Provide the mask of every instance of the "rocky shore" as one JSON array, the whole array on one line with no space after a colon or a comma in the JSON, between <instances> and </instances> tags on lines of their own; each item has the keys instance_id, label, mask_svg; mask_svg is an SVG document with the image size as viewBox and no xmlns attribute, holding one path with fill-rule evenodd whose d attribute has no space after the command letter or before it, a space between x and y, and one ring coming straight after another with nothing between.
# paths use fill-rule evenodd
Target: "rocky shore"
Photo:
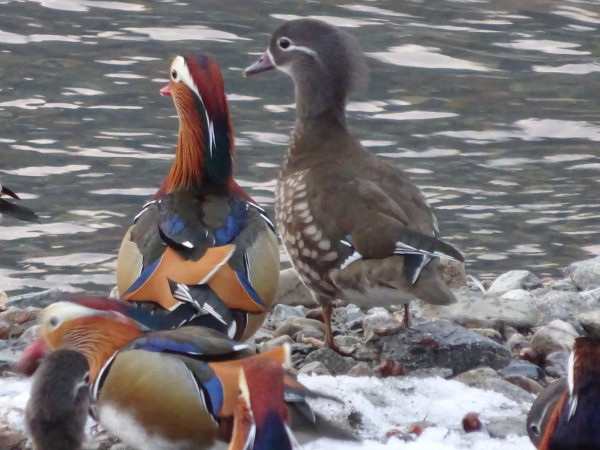
<instances>
[{"instance_id":1,"label":"rocky shore","mask_svg":"<svg viewBox=\"0 0 600 450\"><path fill-rule=\"evenodd\" d=\"M600 337L600 257L571 264L560 279L540 278L526 270L509 271L486 285L473 279L467 285L454 290L459 302L449 306L434 306L411 302L412 325L409 329L402 327L402 308L372 308L364 311L354 305L339 302L333 316L336 339L345 357L320 346L324 333L321 312L291 269L281 271L280 302L255 337L255 349L260 352L287 342L292 345L294 366L298 373L335 376L420 379L434 377L455 380L468 386L496 392L522 405L519 413L499 418L468 416L469 410L459 411L464 418L461 432L466 433L473 428L499 439L509 436L526 436L525 421L528 405L548 383L566 374L569 353L576 337L586 335ZM14 298L0 297L0 384L15 381L11 368L25 346L35 339L37 314L41 308L61 298L60 291L48 291ZM366 429L359 410L353 409L351 413L334 418L361 436L383 442L392 439L417 439L424 429L435 424L426 421L400 424L378 437ZM18 419L20 406L15 405L0 410L0 449L29 449ZM102 432L91 436L85 447L89 450L123 450L128 448Z\"/></svg>"}]
</instances>

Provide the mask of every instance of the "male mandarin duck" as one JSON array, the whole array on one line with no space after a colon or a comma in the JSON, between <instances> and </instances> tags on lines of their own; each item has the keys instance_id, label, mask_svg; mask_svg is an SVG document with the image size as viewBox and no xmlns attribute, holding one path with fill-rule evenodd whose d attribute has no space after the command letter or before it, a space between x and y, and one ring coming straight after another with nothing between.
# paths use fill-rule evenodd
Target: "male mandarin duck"
<instances>
[{"instance_id":1,"label":"male mandarin duck","mask_svg":"<svg viewBox=\"0 0 600 450\"><path fill-rule=\"evenodd\" d=\"M278 285L279 257L277 238L273 227L264 210L251 199L233 179L234 142L222 76L217 63L209 56L201 54L193 56L177 56L171 66L169 84L160 90L162 94L172 96L179 116L179 134L174 163L162 186L136 217L121 245L117 263L117 284L121 299L147 305L160 306L180 318L180 324L185 323L208 326L226 333L237 340L245 340L259 328L274 300Z\"/></svg>"},{"instance_id":2,"label":"male mandarin duck","mask_svg":"<svg viewBox=\"0 0 600 450\"><path fill-rule=\"evenodd\" d=\"M10 197L16 200L20 200L19 196L9 188L0 184L0 215L4 214L9 215L19 220L31 222L38 222L39 218L35 212L25 207L1 198L4 197Z\"/></svg>"},{"instance_id":3,"label":"male mandarin duck","mask_svg":"<svg viewBox=\"0 0 600 450\"><path fill-rule=\"evenodd\" d=\"M544 434L550 419L558 402L564 393L568 388L568 379L564 377L551 383L537 396L530 409L527 416L527 431L530 439L535 446L538 446Z\"/></svg>"},{"instance_id":4,"label":"male mandarin duck","mask_svg":"<svg viewBox=\"0 0 600 450\"><path fill-rule=\"evenodd\" d=\"M322 21L310 19L300 19L287 22L274 32L267 50L258 61L245 70L246 76L276 68L292 77L295 84L296 120L291 143L278 180L275 197L276 221L289 257L301 279L322 306L326 327L326 344L335 349L331 327L332 300L342 298L360 305L380 305L405 304L405 324L409 325L408 303L414 296L432 304L448 304L455 301L455 297L442 279L440 257L464 262L463 256L452 246L438 239L438 225L432 210L421 191L402 170L367 152L347 128L344 111L347 95L365 75L366 67L363 55L354 37Z\"/></svg>"},{"instance_id":5,"label":"male mandarin duck","mask_svg":"<svg viewBox=\"0 0 600 450\"><path fill-rule=\"evenodd\" d=\"M240 366L245 360L268 358L276 360L281 364L289 364L289 347L280 347L259 355L252 354L245 345L232 340L222 333L205 327L189 326L169 330L146 332L144 323L151 323L159 313L152 314L144 310L136 310L134 319L118 302L83 299L75 301L63 301L52 304L40 313L40 338L50 350L65 348L81 351L89 362L93 409L100 424L129 445L143 450L162 449L208 449L229 442L237 397ZM288 408L303 432L309 428L313 439L322 435L347 439L348 433L326 422L319 416L307 414L310 410L305 398L321 396L309 391L293 379L286 376L285 381ZM19 366L28 366L21 361Z\"/></svg>"},{"instance_id":6,"label":"male mandarin duck","mask_svg":"<svg viewBox=\"0 0 600 450\"><path fill-rule=\"evenodd\" d=\"M242 362L239 379L240 394L235 408L233 432L229 450L291 450L298 445L287 423L288 417L284 392L284 369L278 361L270 359L256 360L249 359Z\"/></svg>"},{"instance_id":7,"label":"male mandarin duck","mask_svg":"<svg viewBox=\"0 0 600 450\"><path fill-rule=\"evenodd\" d=\"M564 391L556 390L557 395L551 396L549 400L559 397L543 431L543 435L538 447L539 450L581 450L600 449L600 433L598 433L598 425L600 421L600 340L586 337L576 339L573 351L570 358L567 382L568 388Z\"/></svg>"},{"instance_id":8,"label":"male mandarin duck","mask_svg":"<svg viewBox=\"0 0 600 450\"><path fill-rule=\"evenodd\" d=\"M87 359L79 352L63 349L52 353L42 363L35 375L25 413L26 425L33 441L35 450L81 450L85 435L85 426L87 419L90 402L88 385L89 371Z\"/></svg>"}]
</instances>

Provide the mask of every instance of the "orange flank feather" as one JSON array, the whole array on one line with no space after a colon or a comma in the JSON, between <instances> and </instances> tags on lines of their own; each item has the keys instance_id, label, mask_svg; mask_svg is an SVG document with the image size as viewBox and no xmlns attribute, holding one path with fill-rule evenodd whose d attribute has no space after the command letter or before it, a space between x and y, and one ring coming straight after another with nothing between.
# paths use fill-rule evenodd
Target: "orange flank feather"
<instances>
[{"instance_id":1,"label":"orange flank feather","mask_svg":"<svg viewBox=\"0 0 600 450\"><path fill-rule=\"evenodd\" d=\"M238 308L257 313L266 312L267 308L255 302L240 284L236 274L227 262L235 249L235 245L229 244L224 246L209 248L199 261L195 261L183 259L176 251L171 248L166 249L156 269L146 282L137 289L122 296L120 300L133 301L146 301L150 299L170 311L181 303L173 297L169 286L168 279L175 280L179 283L191 285L206 284L232 309Z\"/></svg>"}]
</instances>

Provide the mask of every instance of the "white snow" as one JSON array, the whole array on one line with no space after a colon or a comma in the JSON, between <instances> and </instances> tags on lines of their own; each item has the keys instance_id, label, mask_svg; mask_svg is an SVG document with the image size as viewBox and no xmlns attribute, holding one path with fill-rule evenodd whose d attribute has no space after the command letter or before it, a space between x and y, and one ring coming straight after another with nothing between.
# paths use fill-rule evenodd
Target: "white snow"
<instances>
[{"instance_id":1,"label":"white snow","mask_svg":"<svg viewBox=\"0 0 600 450\"><path fill-rule=\"evenodd\" d=\"M410 377L393 377L382 379L372 377L322 376L302 376L298 379L310 389L338 397L344 403L337 403L326 399L310 401L315 410L334 421L344 422L351 411L358 411L362 417L361 434L363 441L357 444L321 439L302 447L303 450L344 450L349 449L390 450L400 449L405 450L535 450L527 437L510 436L506 439L491 438L486 431L466 433L462 430L462 418L469 412L478 412L484 427L493 418L512 416L523 416L531 405L529 399L524 399L522 403L518 403L496 392L472 388L458 382L435 377L422 379ZM24 430L23 412L29 395L30 380L17 378L1 378L0 383L0 416L2 422L8 422L12 427ZM425 420L436 425L425 429L422 435L412 442L406 442L394 437L386 441L385 433L393 429L404 431L413 423Z\"/></svg>"}]
</instances>

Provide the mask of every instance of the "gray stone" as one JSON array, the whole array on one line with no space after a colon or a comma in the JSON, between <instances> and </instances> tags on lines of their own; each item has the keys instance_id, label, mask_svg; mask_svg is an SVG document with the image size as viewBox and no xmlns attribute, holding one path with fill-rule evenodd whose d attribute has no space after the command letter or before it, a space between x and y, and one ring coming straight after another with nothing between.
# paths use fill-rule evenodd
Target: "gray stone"
<instances>
[{"instance_id":1,"label":"gray stone","mask_svg":"<svg viewBox=\"0 0 600 450\"><path fill-rule=\"evenodd\" d=\"M397 361L407 370L415 370L419 368L436 367L444 367L452 369L454 375L482 365L487 365L497 369L506 366L510 360L510 352L508 348L478 334L447 321L437 321L419 324L409 329L403 328L397 333L393 335L380 337L383 345L381 358Z\"/></svg>"},{"instance_id":2,"label":"gray stone","mask_svg":"<svg viewBox=\"0 0 600 450\"><path fill-rule=\"evenodd\" d=\"M332 375L342 375L347 373L356 363L355 359L348 357L344 357L328 348L321 348L311 353L306 357L305 364L314 361L321 362Z\"/></svg>"},{"instance_id":3,"label":"gray stone","mask_svg":"<svg viewBox=\"0 0 600 450\"><path fill-rule=\"evenodd\" d=\"M534 296L532 292L522 289L513 289L502 294L500 297L504 299L516 300L517 301L530 302L534 300Z\"/></svg>"},{"instance_id":4,"label":"gray stone","mask_svg":"<svg viewBox=\"0 0 600 450\"><path fill-rule=\"evenodd\" d=\"M490 378L483 380L482 386L475 386L485 389L494 391L502 394L508 398L518 403L532 402L534 400L535 396L526 390L503 379L497 378Z\"/></svg>"},{"instance_id":5,"label":"gray stone","mask_svg":"<svg viewBox=\"0 0 600 450\"><path fill-rule=\"evenodd\" d=\"M569 275L573 283L578 289L583 290L591 286L600 286L600 256L589 260L572 263L565 271L566 275Z\"/></svg>"},{"instance_id":6,"label":"gray stone","mask_svg":"<svg viewBox=\"0 0 600 450\"><path fill-rule=\"evenodd\" d=\"M419 378L423 378L438 377L446 379L451 377L453 373L452 369L445 368L433 367L431 368L424 368L411 371L408 375L412 377Z\"/></svg>"},{"instance_id":7,"label":"gray stone","mask_svg":"<svg viewBox=\"0 0 600 450\"><path fill-rule=\"evenodd\" d=\"M507 344L511 351L514 355L518 355L522 349L530 346L530 339L521 334L517 332L512 334L507 341Z\"/></svg>"},{"instance_id":8,"label":"gray stone","mask_svg":"<svg viewBox=\"0 0 600 450\"><path fill-rule=\"evenodd\" d=\"M576 330L569 324L560 320L554 320L547 325L542 327L536 331L531 340L531 347L537 355L543 359L549 354L556 351L571 350L574 344L575 340L579 336Z\"/></svg>"},{"instance_id":9,"label":"gray stone","mask_svg":"<svg viewBox=\"0 0 600 450\"><path fill-rule=\"evenodd\" d=\"M381 375L379 371L373 368L366 362L359 362L348 371L345 375L359 377L365 376L369 376L380 377Z\"/></svg>"},{"instance_id":10,"label":"gray stone","mask_svg":"<svg viewBox=\"0 0 600 450\"><path fill-rule=\"evenodd\" d=\"M359 361L374 361L380 359L380 350L370 347L362 345L358 345L352 354L353 358Z\"/></svg>"},{"instance_id":11,"label":"gray stone","mask_svg":"<svg viewBox=\"0 0 600 450\"><path fill-rule=\"evenodd\" d=\"M541 384L534 380L525 376L517 374L510 374L502 377L503 379L523 389L532 394L537 395L544 389Z\"/></svg>"},{"instance_id":12,"label":"gray stone","mask_svg":"<svg viewBox=\"0 0 600 450\"><path fill-rule=\"evenodd\" d=\"M562 291L576 292L577 290L576 286L570 280L564 279L560 280L553 280L549 283L546 285L553 290Z\"/></svg>"},{"instance_id":13,"label":"gray stone","mask_svg":"<svg viewBox=\"0 0 600 450\"><path fill-rule=\"evenodd\" d=\"M365 313L357 306L352 304L345 307L340 307L335 309L334 313L337 320L344 323L355 322L353 321L364 319Z\"/></svg>"},{"instance_id":14,"label":"gray stone","mask_svg":"<svg viewBox=\"0 0 600 450\"><path fill-rule=\"evenodd\" d=\"M372 308L363 319L363 327L366 342L370 340L376 335L381 334L384 330L390 330L393 332L397 331L401 326L400 322L384 308L377 307L379 308Z\"/></svg>"},{"instance_id":15,"label":"gray stone","mask_svg":"<svg viewBox=\"0 0 600 450\"><path fill-rule=\"evenodd\" d=\"M453 291L458 301L448 306L424 305L424 312L427 317L436 318L444 318L469 328L489 328L498 329L508 326L518 329L528 329L538 324L538 314L532 303L508 298L501 298L496 295L485 294L479 291L473 291L467 288Z\"/></svg>"},{"instance_id":16,"label":"gray stone","mask_svg":"<svg viewBox=\"0 0 600 450\"><path fill-rule=\"evenodd\" d=\"M487 328L472 328L471 331L475 332L485 337L493 340L499 343L503 343L503 340L502 336L499 331L493 329Z\"/></svg>"},{"instance_id":17,"label":"gray stone","mask_svg":"<svg viewBox=\"0 0 600 450\"><path fill-rule=\"evenodd\" d=\"M486 428L491 437L499 439L506 439L509 435L526 436L526 416L524 415L499 417L493 417L489 418Z\"/></svg>"},{"instance_id":18,"label":"gray stone","mask_svg":"<svg viewBox=\"0 0 600 450\"><path fill-rule=\"evenodd\" d=\"M570 351L558 351L548 354L546 358L544 369L547 375L551 377L556 378L566 377L568 372L568 364L570 356Z\"/></svg>"},{"instance_id":19,"label":"gray stone","mask_svg":"<svg viewBox=\"0 0 600 450\"><path fill-rule=\"evenodd\" d=\"M292 338L287 335L283 335L277 337L273 339L256 345L256 348L259 353L265 352L286 344L292 344L293 342Z\"/></svg>"},{"instance_id":20,"label":"gray stone","mask_svg":"<svg viewBox=\"0 0 600 450\"><path fill-rule=\"evenodd\" d=\"M307 363L306 363L297 371L301 374L330 375L332 374L330 372L324 364L319 361L312 361Z\"/></svg>"},{"instance_id":21,"label":"gray stone","mask_svg":"<svg viewBox=\"0 0 600 450\"><path fill-rule=\"evenodd\" d=\"M288 305L302 305L311 308L317 305L312 295L308 289L300 280L296 272L293 268L285 269L280 272L278 290L276 300L277 303Z\"/></svg>"},{"instance_id":22,"label":"gray stone","mask_svg":"<svg viewBox=\"0 0 600 450\"><path fill-rule=\"evenodd\" d=\"M27 345L31 344L39 335L40 326L41 325L37 324L26 329L20 337L19 340L23 342Z\"/></svg>"},{"instance_id":23,"label":"gray stone","mask_svg":"<svg viewBox=\"0 0 600 450\"><path fill-rule=\"evenodd\" d=\"M448 259L444 258L440 258L440 262L442 267L442 273L443 279L448 286L453 289L462 287L467 285L467 281L465 269L465 264L461 262Z\"/></svg>"},{"instance_id":24,"label":"gray stone","mask_svg":"<svg viewBox=\"0 0 600 450\"><path fill-rule=\"evenodd\" d=\"M484 384L484 380L491 378L498 378L497 372L493 369L489 367L480 367L461 373L452 379L458 381L468 386L473 387L482 387Z\"/></svg>"},{"instance_id":25,"label":"gray stone","mask_svg":"<svg viewBox=\"0 0 600 450\"><path fill-rule=\"evenodd\" d=\"M306 308L300 305L298 306L293 306L281 304L278 304L273 307L268 319L268 322L274 326L275 326L285 319L289 317L306 317Z\"/></svg>"},{"instance_id":26,"label":"gray stone","mask_svg":"<svg viewBox=\"0 0 600 450\"><path fill-rule=\"evenodd\" d=\"M299 317L289 317L282 320L278 326L275 331L275 336L287 335L291 337L296 333L306 328L311 327L318 329L324 333L324 324L318 320L310 319Z\"/></svg>"},{"instance_id":27,"label":"gray stone","mask_svg":"<svg viewBox=\"0 0 600 450\"><path fill-rule=\"evenodd\" d=\"M540 297L534 299L533 304L539 314L539 324L545 324L555 319L559 319L569 321L580 313L590 311L592 307L579 293L566 291L550 291Z\"/></svg>"},{"instance_id":28,"label":"gray stone","mask_svg":"<svg viewBox=\"0 0 600 450\"><path fill-rule=\"evenodd\" d=\"M15 306L20 308L24 308L31 306L39 308L43 308L61 299L64 293L57 289L48 290L11 297L6 303L6 307Z\"/></svg>"},{"instance_id":29,"label":"gray stone","mask_svg":"<svg viewBox=\"0 0 600 450\"><path fill-rule=\"evenodd\" d=\"M577 315L577 319L585 331L592 337L596 338L600 338L600 309L595 311L585 312Z\"/></svg>"},{"instance_id":30,"label":"gray stone","mask_svg":"<svg viewBox=\"0 0 600 450\"><path fill-rule=\"evenodd\" d=\"M301 330L295 333L293 337L295 341L300 343L305 342L305 339L310 338L318 340L323 341L325 336L324 332L314 327L306 327Z\"/></svg>"},{"instance_id":31,"label":"gray stone","mask_svg":"<svg viewBox=\"0 0 600 450\"><path fill-rule=\"evenodd\" d=\"M511 360L510 364L506 367L500 369L499 374L504 378L511 375L517 375L526 377L536 381L542 381L546 378L544 372L542 368L528 361L522 360Z\"/></svg>"},{"instance_id":32,"label":"gray stone","mask_svg":"<svg viewBox=\"0 0 600 450\"><path fill-rule=\"evenodd\" d=\"M505 273L498 277L492 284L488 290L488 293L501 295L509 291L516 289L520 289L531 290L536 288L543 287L541 280L531 272L524 270L514 270Z\"/></svg>"}]
</instances>

